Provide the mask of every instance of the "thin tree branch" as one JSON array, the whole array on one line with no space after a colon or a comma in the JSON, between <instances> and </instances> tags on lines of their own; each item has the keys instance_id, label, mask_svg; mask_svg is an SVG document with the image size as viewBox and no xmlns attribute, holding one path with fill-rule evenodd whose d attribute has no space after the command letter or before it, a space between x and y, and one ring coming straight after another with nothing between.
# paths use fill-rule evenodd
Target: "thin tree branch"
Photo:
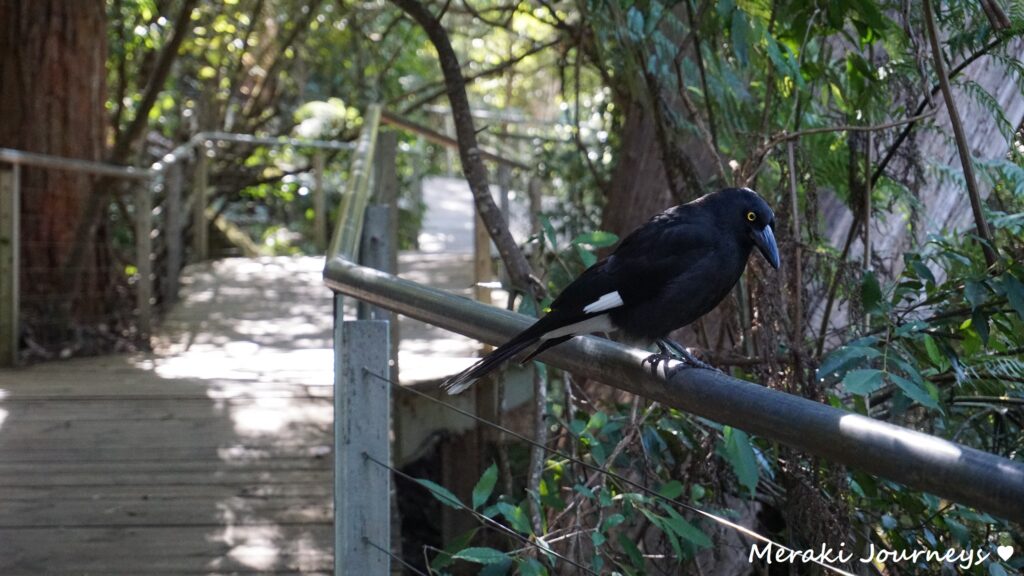
<instances>
[{"instance_id":1,"label":"thin tree branch","mask_svg":"<svg viewBox=\"0 0 1024 576\"><path fill-rule=\"evenodd\" d=\"M477 211L485 225L508 271L513 287L522 289L540 301L546 291L543 285L533 274L529 263L511 235L490 193L487 172L482 160L471 110L459 61L446 31L439 20L419 0L393 0L395 5L407 13L422 27L437 51L445 82L459 144L460 158L465 176L473 194Z\"/></svg>"},{"instance_id":2,"label":"thin tree branch","mask_svg":"<svg viewBox=\"0 0 1024 576\"><path fill-rule=\"evenodd\" d=\"M561 42L563 38L559 37L550 41L535 45L521 54L492 67L464 77L467 84L471 83L479 79L500 75L509 68L514 66L526 58L544 50L556 46ZM444 80L417 88L417 92L426 92L411 103L403 107L401 114L406 115L441 96L448 92ZM391 103L395 103L416 93L402 95Z\"/></svg>"},{"instance_id":3,"label":"thin tree branch","mask_svg":"<svg viewBox=\"0 0 1024 576\"><path fill-rule=\"evenodd\" d=\"M781 143L810 135L835 132L876 132L908 124L912 124L936 114L935 109L912 117L876 125L842 125L810 128L792 132L782 132L775 135L759 147L755 153L756 164L760 165L768 151Z\"/></svg>"},{"instance_id":4,"label":"thin tree branch","mask_svg":"<svg viewBox=\"0 0 1024 576\"><path fill-rule=\"evenodd\" d=\"M932 51L935 70L946 105L963 170L972 210L985 259L989 268L993 268L998 263L998 257L989 227L982 211L981 198L964 128L952 94L943 59L942 49L939 43L931 0L923 0L924 19Z\"/></svg>"},{"instance_id":5,"label":"thin tree branch","mask_svg":"<svg viewBox=\"0 0 1024 576\"><path fill-rule=\"evenodd\" d=\"M888 149L885 156L876 167L872 175L872 183L876 184L899 148L909 135L917 121L907 124ZM974 62L1005 42L1011 36L1005 35L993 40L953 68L949 71L948 78L953 78ZM937 83L921 101L915 111L915 116L920 115L931 102L931 98L937 95L941 89Z\"/></svg>"},{"instance_id":6,"label":"thin tree branch","mask_svg":"<svg viewBox=\"0 0 1024 576\"><path fill-rule=\"evenodd\" d=\"M163 88L179 49L189 31L192 13L199 0L184 0L174 25L171 35L159 56L156 67L148 82L135 115L128 127L123 133L119 133L116 138L114 148L110 156L111 162L122 164L148 124L149 113Z\"/></svg>"}]
</instances>

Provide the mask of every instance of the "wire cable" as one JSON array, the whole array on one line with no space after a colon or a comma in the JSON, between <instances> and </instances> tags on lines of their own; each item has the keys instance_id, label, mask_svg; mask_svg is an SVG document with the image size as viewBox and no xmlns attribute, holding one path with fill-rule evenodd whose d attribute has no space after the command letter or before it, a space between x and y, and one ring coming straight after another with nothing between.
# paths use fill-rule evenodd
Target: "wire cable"
<instances>
[{"instance_id":1,"label":"wire cable","mask_svg":"<svg viewBox=\"0 0 1024 576\"><path fill-rule=\"evenodd\" d=\"M364 543L382 552L398 562L418 576L430 576L427 574L420 570L415 566L405 561L401 557L382 547L365 537L363 539Z\"/></svg>"},{"instance_id":2,"label":"wire cable","mask_svg":"<svg viewBox=\"0 0 1024 576\"><path fill-rule=\"evenodd\" d=\"M423 392L403 386L364 367L366 374L383 381L404 392L416 395L493 428L552 454L560 457L595 472L607 475L633 487L649 495L698 514L724 526L731 528L759 541L775 546L792 554L800 555L800 552L739 524L676 499L666 497L647 487L605 468L588 463L580 459L553 449L521 434L497 424ZM812 562L843 576L856 576L849 572L816 559L810 558Z\"/></svg>"},{"instance_id":3,"label":"wire cable","mask_svg":"<svg viewBox=\"0 0 1024 576\"><path fill-rule=\"evenodd\" d=\"M600 576L596 572L586 566L555 551L549 547L543 546L528 537L524 536L495 520L469 507L459 501L445 499L445 502L452 506L470 513L483 523L511 536L525 544L535 548L542 553L551 555L595 576ZM375 458L364 451L362 454L364 458L389 470L396 475L413 482L427 490L428 487L420 483L418 479L399 470Z\"/></svg>"}]
</instances>

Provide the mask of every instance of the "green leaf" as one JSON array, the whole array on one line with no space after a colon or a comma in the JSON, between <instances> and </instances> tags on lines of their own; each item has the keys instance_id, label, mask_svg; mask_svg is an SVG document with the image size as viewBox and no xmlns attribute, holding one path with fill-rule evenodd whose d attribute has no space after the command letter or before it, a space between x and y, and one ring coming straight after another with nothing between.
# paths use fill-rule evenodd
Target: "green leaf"
<instances>
[{"instance_id":1,"label":"green leaf","mask_svg":"<svg viewBox=\"0 0 1024 576\"><path fill-rule=\"evenodd\" d=\"M596 496L592 489L583 484L577 484L574 486L574 490L589 499L593 500Z\"/></svg>"},{"instance_id":2,"label":"green leaf","mask_svg":"<svg viewBox=\"0 0 1024 576\"><path fill-rule=\"evenodd\" d=\"M589 233L585 233L578 236L571 242L574 244L583 244L588 245L594 248L601 248L611 246L618 242L619 237L613 233L598 230Z\"/></svg>"},{"instance_id":3,"label":"green leaf","mask_svg":"<svg viewBox=\"0 0 1024 576\"><path fill-rule=\"evenodd\" d=\"M502 515L508 520L512 528L523 534L532 534L532 529L530 523L525 512L521 506L514 506L506 502L499 502L497 506Z\"/></svg>"},{"instance_id":4,"label":"green leaf","mask_svg":"<svg viewBox=\"0 0 1024 576\"><path fill-rule=\"evenodd\" d=\"M505 576L514 564L513 560L510 556L507 561L494 563L486 565L479 571L479 576Z\"/></svg>"},{"instance_id":5,"label":"green leaf","mask_svg":"<svg viewBox=\"0 0 1024 576\"><path fill-rule=\"evenodd\" d=\"M733 51L738 61L741 66L746 66L749 61L749 57L748 52L750 43L748 38L750 25L746 14L741 10L737 9L732 13L731 32L731 36Z\"/></svg>"},{"instance_id":6,"label":"green leaf","mask_svg":"<svg viewBox=\"0 0 1024 576\"><path fill-rule=\"evenodd\" d=\"M966 548L970 546L970 534L966 526L952 518L945 515L942 519L953 537L960 545Z\"/></svg>"},{"instance_id":7,"label":"green leaf","mask_svg":"<svg viewBox=\"0 0 1024 576\"><path fill-rule=\"evenodd\" d=\"M673 480L667 483L666 483L658 490L658 494L664 498L669 499L676 499L682 494L684 487L678 480Z\"/></svg>"},{"instance_id":8,"label":"green leaf","mask_svg":"<svg viewBox=\"0 0 1024 576\"><path fill-rule=\"evenodd\" d=\"M725 425L723 428L725 457L729 462L741 485L747 488L752 497L758 483L759 471L755 455L748 435L740 430Z\"/></svg>"},{"instance_id":9,"label":"green leaf","mask_svg":"<svg viewBox=\"0 0 1024 576\"><path fill-rule=\"evenodd\" d=\"M941 370L945 370L948 365L948 361L939 349L938 345L933 337L929 335L925 335L924 340L926 351L930 361L938 368Z\"/></svg>"},{"instance_id":10,"label":"green leaf","mask_svg":"<svg viewBox=\"0 0 1024 576\"><path fill-rule=\"evenodd\" d=\"M665 522L677 535L696 546L709 549L712 545L711 539L698 528L686 520L667 503L662 503L662 508L667 512L668 516Z\"/></svg>"},{"instance_id":11,"label":"green leaf","mask_svg":"<svg viewBox=\"0 0 1024 576\"><path fill-rule=\"evenodd\" d=\"M484 547L470 547L462 550L453 556L452 558L486 565L491 564L497 564L513 560L506 553L492 548Z\"/></svg>"},{"instance_id":12,"label":"green leaf","mask_svg":"<svg viewBox=\"0 0 1024 576\"><path fill-rule=\"evenodd\" d=\"M548 573L544 566L536 559L532 558L518 558L517 561L520 576L547 576Z\"/></svg>"},{"instance_id":13,"label":"green leaf","mask_svg":"<svg viewBox=\"0 0 1024 576\"><path fill-rule=\"evenodd\" d=\"M823 360L818 370L818 378L823 379L838 372L849 364L856 360L866 360L880 357L881 353L876 349L871 347L859 345L848 345L839 348L829 353Z\"/></svg>"},{"instance_id":14,"label":"green leaf","mask_svg":"<svg viewBox=\"0 0 1024 576\"><path fill-rule=\"evenodd\" d=\"M1004 273L1001 278L1001 286L1010 304L1016 311L1019 317L1024 321L1024 284L1013 275L1009 273Z\"/></svg>"},{"instance_id":15,"label":"green leaf","mask_svg":"<svg viewBox=\"0 0 1024 576\"><path fill-rule=\"evenodd\" d=\"M669 525L666 517L661 516L645 508L641 508L640 511L652 524L664 533L673 549L674 552L677 557L682 556L682 550L676 533Z\"/></svg>"},{"instance_id":16,"label":"green leaf","mask_svg":"<svg viewBox=\"0 0 1024 576\"><path fill-rule=\"evenodd\" d=\"M634 568L642 571L645 566L645 562L642 554L634 542L624 533L620 533L617 538L618 542L629 558Z\"/></svg>"},{"instance_id":17,"label":"green leaf","mask_svg":"<svg viewBox=\"0 0 1024 576\"><path fill-rule=\"evenodd\" d=\"M842 381L847 391L854 394L863 395L867 395L878 389L883 383L882 377L883 373L881 370L873 369L861 369L857 370L853 370L846 374Z\"/></svg>"},{"instance_id":18,"label":"green leaf","mask_svg":"<svg viewBox=\"0 0 1024 576\"><path fill-rule=\"evenodd\" d=\"M969 281L965 285L965 296L973 310L984 303L987 297L987 290L985 284L981 282Z\"/></svg>"},{"instance_id":19,"label":"green leaf","mask_svg":"<svg viewBox=\"0 0 1024 576\"><path fill-rule=\"evenodd\" d=\"M427 488L435 498L445 505L456 509L460 509L464 508L460 500L451 492L446 488L432 481L425 479L416 479L417 482Z\"/></svg>"},{"instance_id":20,"label":"green leaf","mask_svg":"<svg viewBox=\"0 0 1024 576\"><path fill-rule=\"evenodd\" d=\"M496 483L498 472L496 464L492 463L485 471L474 488L472 494L473 509L476 510L486 502L490 496Z\"/></svg>"},{"instance_id":21,"label":"green leaf","mask_svg":"<svg viewBox=\"0 0 1024 576\"><path fill-rule=\"evenodd\" d=\"M602 523L601 527L601 531L606 532L611 529L617 526L625 521L625 517L621 513L616 513L607 517Z\"/></svg>"},{"instance_id":22,"label":"green leaf","mask_svg":"<svg viewBox=\"0 0 1024 576\"><path fill-rule=\"evenodd\" d=\"M923 388L911 381L895 374L889 373L888 376L891 382L901 389L908 397L924 406L935 409L939 408L937 397L933 397Z\"/></svg>"},{"instance_id":23,"label":"green leaf","mask_svg":"<svg viewBox=\"0 0 1024 576\"><path fill-rule=\"evenodd\" d=\"M919 278L933 285L937 282L934 275L928 267L919 258L915 258L910 261L912 268Z\"/></svg>"},{"instance_id":24,"label":"green leaf","mask_svg":"<svg viewBox=\"0 0 1024 576\"><path fill-rule=\"evenodd\" d=\"M541 222L545 237L548 243L548 247L553 249L556 245L556 233L551 223L549 218L545 216L541 216Z\"/></svg>"},{"instance_id":25,"label":"green leaf","mask_svg":"<svg viewBox=\"0 0 1024 576\"><path fill-rule=\"evenodd\" d=\"M432 570L438 571L453 563L455 554L459 551L466 547L478 531L479 527L471 529L455 538L443 551L439 552L430 565Z\"/></svg>"},{"instance_id":26,"label":"green leaf","mask_svg":"<svg viewBox=\"0 0 1024 576\"><path fill-rule=\"evenodd\" d=\"M987 347L989 342L989 316L981 310L975 309L972 314L972 325L979 336L983 344Z\"/></svg>"},{"instance_id":27,"label":"green leaf","mask_svg":"<svg viewBox=\"0 0 1024 576\"><path fill-rule=\"evenodd\" d=\"M590 418L586 426L586 430L600 431L608 421L608 417L606 413L602 411L597 411Z\"/></svg>"},{"instance_id":28,"label":"green leaf","mask_svg":"<svg viewBox=\"0 0 1024 576\"><path fill-rule=\"evenodd\" d=\"M861 287L861 293L862 305L865 311L870 312L876 312L880 310L880 305L882 301L882 294L880 285L878 279L872 271L866 271L863 277Z\"/></svg>"},{"instance_id":29,"label":"green leaf","mask_svg":"<svg viewBox=\"0 0 1024 576\"><path fill-rule=\"evenodd\" d=\"M575 245L574 247L579 258L585 268L588 268L597 262L597 257L589 250L580 245Z\"/></svg>"}]
</instances>

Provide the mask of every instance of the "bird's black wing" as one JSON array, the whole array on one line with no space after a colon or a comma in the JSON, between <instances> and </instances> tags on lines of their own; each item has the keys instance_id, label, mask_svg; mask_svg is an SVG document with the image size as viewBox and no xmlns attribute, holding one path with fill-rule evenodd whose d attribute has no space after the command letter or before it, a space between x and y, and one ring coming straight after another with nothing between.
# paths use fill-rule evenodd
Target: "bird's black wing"
<instances>
[{"instance_id":1,"label":"bird's black wing","mask_svg":"<svg viewBox=\"0 0 1024 576\"><path fill-rule=\"evenodd\" d=\"M609 258L606 267L610 282L616 286L622 297L626 308L654 299L675 279L713 256L717 238L715 229L702 212L684 204L663 212L625 238Z\"/></svg>"}]
</instances>

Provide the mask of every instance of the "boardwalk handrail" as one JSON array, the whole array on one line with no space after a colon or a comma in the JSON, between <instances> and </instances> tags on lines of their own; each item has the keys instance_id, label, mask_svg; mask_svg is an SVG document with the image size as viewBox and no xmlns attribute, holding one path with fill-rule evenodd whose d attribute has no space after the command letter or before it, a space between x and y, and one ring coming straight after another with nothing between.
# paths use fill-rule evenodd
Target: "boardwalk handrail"
<instances>
[{"instance_id":1,"label":"boardwalk handrail","mask_svg":"<svg viewBox=\"0 0 1024 576\"><path fill-rule=\"evenodd\" d=\"M670 406L774 440L807 453L821 457L1018 522L1024 522L1024 464L923 433L836 408L709 370L685 368L667 376L662 368L654 374L640 363L650 352L595 337L575 338L538 356L546 363ZM480 303L351 262L338 254L327 260L323 278L331 290L496 346L533 323L530 317Z\"/></svg>"},{"instance_id":2,"label":"boardwalk handrail","mask_svg":"<svg viewBox=\"0 0 1024 576\"><path fill-rule=\"evenodd\" d=\"M441 133L392 112L381 111L381 121L385 123L423 137L427 140L448 148L458 149L458 141L454 138ZM520 161L505 157L485 149L480 149L480 158L521 170L531 170L530 166Z\"/></svg>"}]
</instances>

